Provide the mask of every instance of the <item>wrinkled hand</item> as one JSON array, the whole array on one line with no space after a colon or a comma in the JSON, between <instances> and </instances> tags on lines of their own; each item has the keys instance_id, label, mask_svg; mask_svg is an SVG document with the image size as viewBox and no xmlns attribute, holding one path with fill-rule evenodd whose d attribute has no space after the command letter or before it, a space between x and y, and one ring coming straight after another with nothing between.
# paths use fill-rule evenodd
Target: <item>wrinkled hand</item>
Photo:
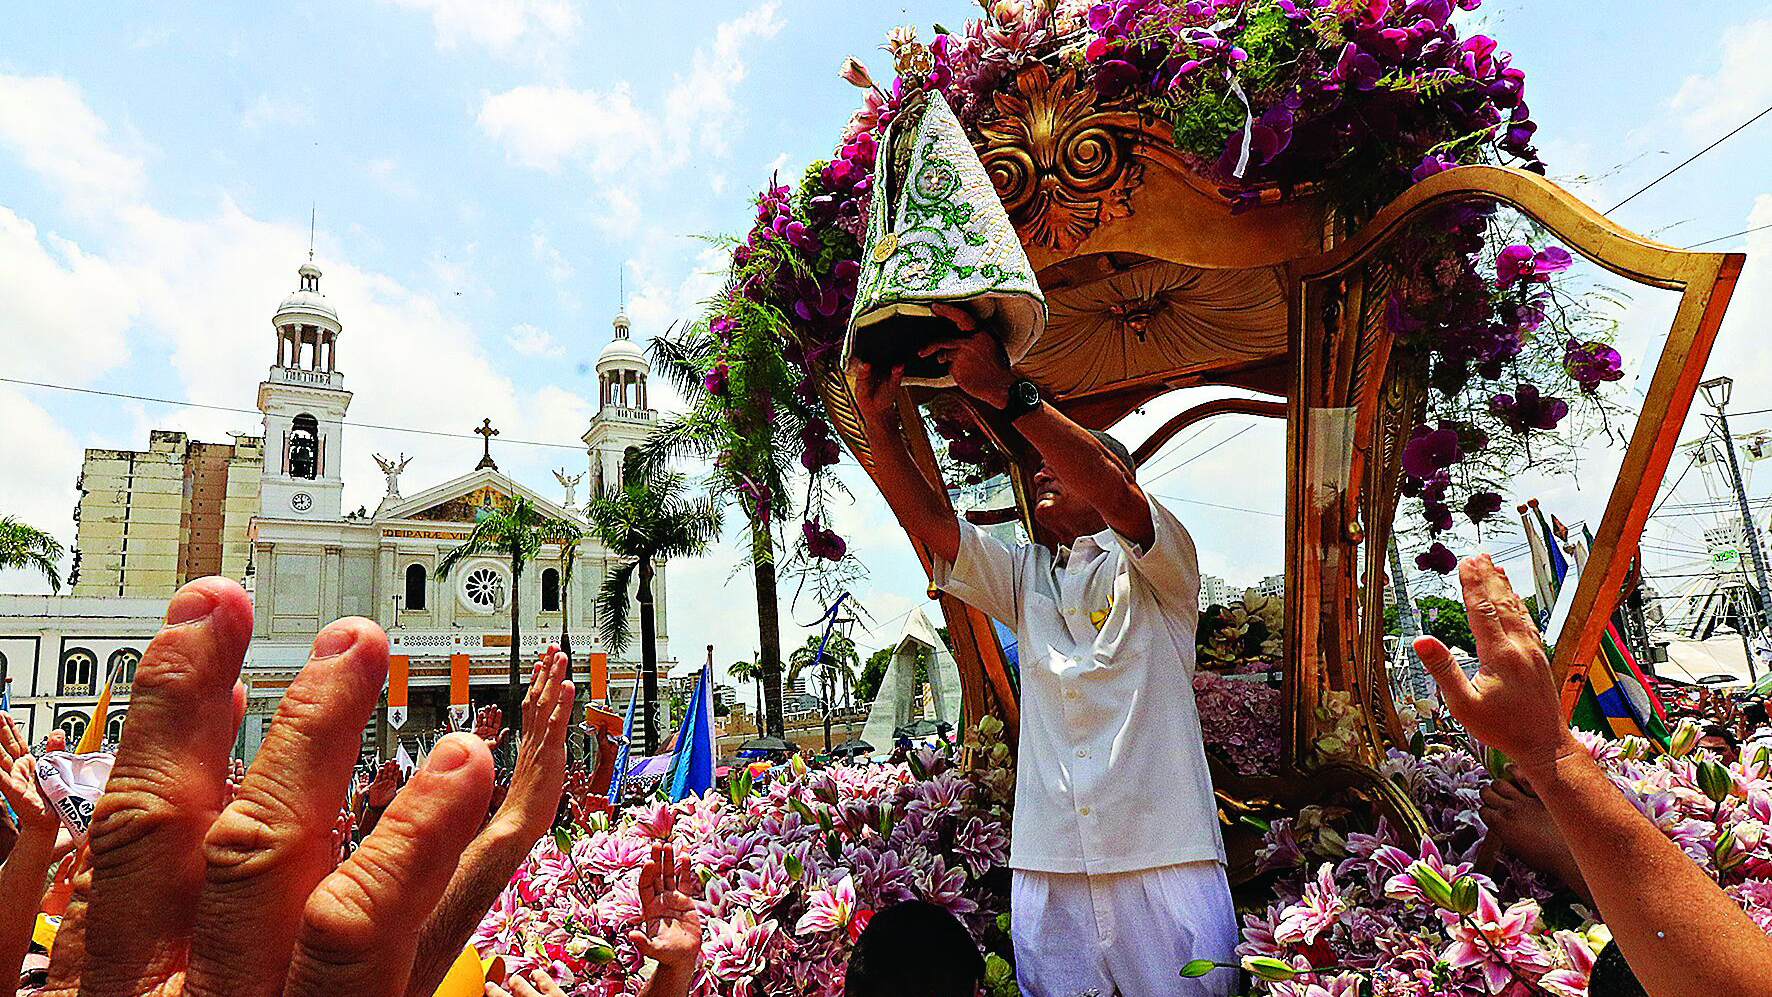
<instances>
[{"instance_id":1,"label":"wrinkled hand","mask_svg":"<svg viewBox=\"0 0 1772 997\"><path fill-rule=\"evenodd\" d=\"M398 762L390 759L381 765L365 794L366 806L374 808L385 808L390 804L401 786L402 775Z\"/></svg>"},{"instance_id":2,"label":"wrinkled hand","mask_svg":"<svg viewBox=\"0 0 1772 997\"><path fill-rule=\"evenodd\" d=\"M979 329L977 322L966 310L936 303L931 306L936 315L952 322L964 335L927 344L919 352L920 356L934 358L945 364L961 391L999 410L1007 405L1009 389L1015 378L1001 344L993 335Z\"/></svg>"},{"instance_id":3,"label":"wrinkled hand","mask_svg":"<svg viewBox=\"0 0 1772 997\"><path fill-rule=\"evenodd\" d=\"M38 790L35 772L35 757L31 752L22 732L10 714L0 713L0 793L19 820L18 831L21 837L35 834L53 838L60 825L59 817Z\"/></svg>"},{"instance_id":4,"label":"wrinkled hand","mask_svg":"<svg viewBox=\"0 0 1772 997\"><path fill-rule=\"evenodd\" d=\"M509 729L504 727L502 711L497 705L490 705L481 708L475 715L474 734L485 742L490 750L496 751L509 737Z\"/></svg>"},{"instance_id":5,"label":"wrinkled hand","mask_svg":"<svg viewBox=\"0 0 1772 997\"><path fill-rule=\"evenodd\" d=\"M692 974L700 961L703 937L702 917L694 898L702 887L687 856L677 854L669 843L654 843L648 860L642 868L638 886L642 915L642 928L629 933L629 940L642 955L657 960L662 971Z\"/></svg>"},{"instance_id":6,"label":"wrinkled hand","mask_svg":"<svg viewBox=\"0 0 1772 997\"><path fill-rule=\"evenodd\" d=\"M1415 639L1414 647L1442 693L1449 710L1472 736L1508 756L1527 772L1580 749L1562 719L1557 687L1539 630L1503 572L1487 555L1465 559L1459 569L1468 619L1475 641L1480 668L1473 681L1462 673L1446 646L1430 635Z\"/></svg>"},{"instance_id":7,"label":"wrinkled hand","mask_svg":"<svg viewBox=\"0 0 1772 997\"><path fill-rule=\"evenodd\" d=\"M509 989L494 983L487 983L485 994L489 997L567 997L566 993L552 977L542 968L534 968L526 976L520 975L512 976L508 981Z\"/></svg>"},{"instance_id":8,"label":"wrinkled hand","mask_svg":"<svg viewBox=\"0 0 1772 997\"><path fill-rule=\"evenodd\" d=\"M569 677L569 658L555 646L550 645L533 667L529 688L522 704L522 723L516 760L508 791L494 819L508 822L524 840L532 843L551 829L562 797L566 765L566 737L572 714L574 687Z\"/></svg>"},{"instance_id":9,"label":"wrinkled hand","mask_svg":"<svg viewBox=\"0 0 1772 997\"><path fill-rule=\"evenodd\" d=\"M374 995L403 993L420 925L446 885L456 856L475 832L490 789L493 764L481 741L464 734L444 738L352 858L334 871L331 833L350 781L362 729L375 709L387 667L387 636L368 619L339 620L318 634L311 659L285 693L260 751L231 803L225 803L228 759L246 703L239 675L252 628L252 605L238 584L212 577L185 585L169 604L166 625L144 654L134 682L130 716L105 793L96 804L89 841L90 873L81 873L53 955L48 994L117 997L148 995Z\"/></svg>"},{"instance_id":10,"label":"wrinkled hand","mask_svg":"<svg viewBox=\"0 0 1772 997\"><path fill-rule=\"evenodd\" d=\"M244 782L247 772L245 764L243 760L237 758L232 760L226 780L226 787L225 794L227 802L231 802L237 796L239 788Z\"/></svg>"}]
</instances>

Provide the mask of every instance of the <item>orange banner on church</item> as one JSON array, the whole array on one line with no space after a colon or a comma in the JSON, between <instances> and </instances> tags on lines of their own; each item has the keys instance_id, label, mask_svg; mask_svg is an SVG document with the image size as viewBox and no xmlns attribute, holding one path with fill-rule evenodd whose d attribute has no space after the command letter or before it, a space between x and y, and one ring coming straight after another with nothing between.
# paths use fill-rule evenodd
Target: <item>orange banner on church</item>
<instances>
[{"instance_id":1,"label":"orange banner on church","mask_svg":"<svg viewBox=\"0 0 1772 997\"><path fill-rule=\"evenodd\" d=\"M607 653L586 653L582 657L588 669L590 680L589 699L594 702L607 700L609 674Z\"/></svg>"},{"instance_id":2,"label":"orange banner on church","mask_svg":"<svg viewBox=\"0 0 1772 997\"><path fill-rule=\"evenodd\" d=\"M408 704L408 679L409 655L391 654L389 658L388 673L388 706L392 708L405 708Z\"/></svg>"},{"instance_id":3,"label":"orange banner on church","mask_svg":"<svg viewBox=\"0 0 1772 997\"><path fill-rule=\"evenodd\" d=\"M452 654L450 658L450 694L449 705L454 706L465 706L470 704L469 679L470 657L465 654Z\"/></svg>"}]
</instances>

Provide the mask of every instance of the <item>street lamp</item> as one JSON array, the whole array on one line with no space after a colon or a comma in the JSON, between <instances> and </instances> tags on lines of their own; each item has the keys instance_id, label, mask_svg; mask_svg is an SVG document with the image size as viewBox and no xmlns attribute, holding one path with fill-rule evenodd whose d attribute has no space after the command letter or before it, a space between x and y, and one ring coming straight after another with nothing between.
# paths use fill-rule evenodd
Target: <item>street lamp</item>
<instances>
[{"instance_id":1,"label":"street lamp","mask_svg":"<svg viewBox=\"0 0 1772 997\"><path fill-rule=\"evenodd\" d=\"M1763 601L1768 593L1767 568L1747 497L1725 411L1732 394L1732 379L1726 376L1719 376L1700 383L1706 401L1717 411L1714 417L1722 448L1726 455L1742 525L1742 537L1749 550L1754 568L1757 589L1755 601L1763 618ZM1750 651L1747 662L1750 680L1755 679L1754 655Z\"/></svg>"}]
</instances>

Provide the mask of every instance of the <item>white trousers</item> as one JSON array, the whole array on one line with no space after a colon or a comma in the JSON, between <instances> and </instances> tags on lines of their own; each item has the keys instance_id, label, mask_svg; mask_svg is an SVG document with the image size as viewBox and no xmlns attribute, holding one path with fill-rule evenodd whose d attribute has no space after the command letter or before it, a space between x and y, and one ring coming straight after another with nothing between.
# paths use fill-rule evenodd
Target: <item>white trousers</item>
<instances>
[{"instance_id":1,"label":"white trousers","mask_svg":"<svg viewBox=\"0 0 1772 997\"><path fill-rule=\"evenodd\" d=\"M1199 979L1182 979L1179 974L1185 963L1197 958L1236 963L1237 923L1223 864L1210 860L1128 873L1097 875L1014 871L1011 895L1011 923L1018 982L1025 997L1228 997L1237 983L1237 971L1223 968Z\"/></svg>"}]
</instances>

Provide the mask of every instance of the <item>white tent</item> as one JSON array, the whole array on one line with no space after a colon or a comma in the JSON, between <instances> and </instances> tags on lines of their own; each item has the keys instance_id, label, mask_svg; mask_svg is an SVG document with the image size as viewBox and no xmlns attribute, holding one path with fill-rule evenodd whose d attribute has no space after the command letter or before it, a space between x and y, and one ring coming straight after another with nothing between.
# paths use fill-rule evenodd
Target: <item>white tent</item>
<instances>
[{"instance_id":1,"label":"white tent","mask_svg":"<svg viewBox=\"0 0 1772 997\"><path fill-rule=\"evenodd\" d=\"M897 643L878 692L870 708L861 738L880 752L889 751L894 743L893 730L916 719L912 714L917 691L913 684L919 658L925 658L931 694L925 713L925 718L959 727L961 720L961 697L957 665L927 615L920 608L912 612Z\"/></svg>"}]
</instances>

